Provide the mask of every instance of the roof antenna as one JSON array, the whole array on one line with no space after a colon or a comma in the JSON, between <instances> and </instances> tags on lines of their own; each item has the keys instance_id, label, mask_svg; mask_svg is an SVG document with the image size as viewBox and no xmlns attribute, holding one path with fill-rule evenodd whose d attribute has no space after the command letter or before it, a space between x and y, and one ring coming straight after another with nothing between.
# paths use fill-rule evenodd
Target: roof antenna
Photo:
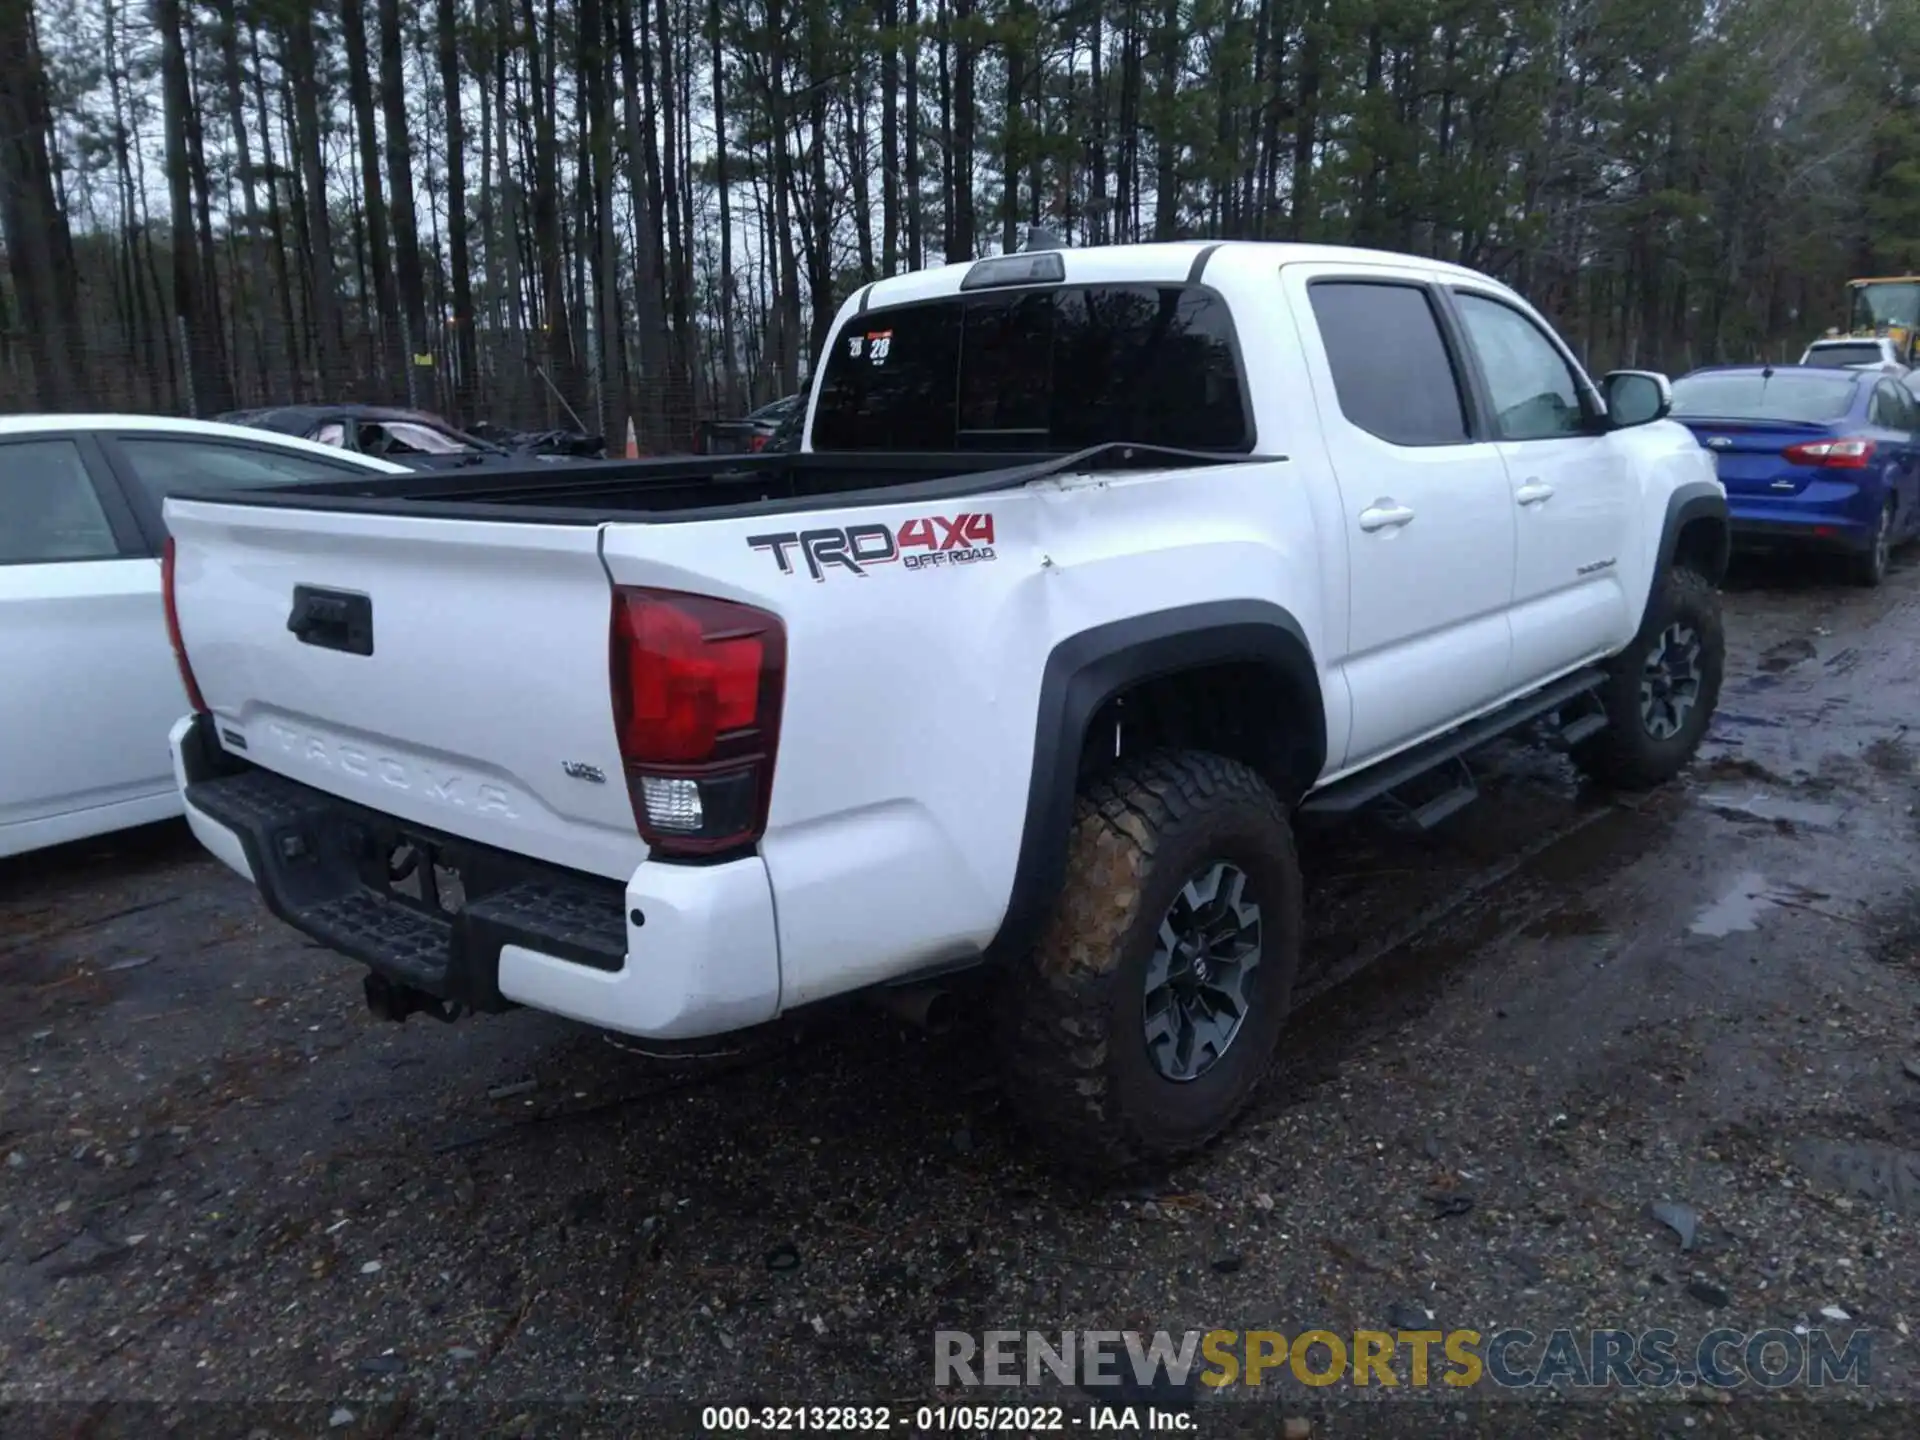
<instances>
[{"instance_id":1,"label":"roof antenna","mask_svg":"<svg viewBox=\"0 0 1920 1440\"><path fill-rule=\"evenodd\" d=\"M1023 248L1026 252L1049 250L1057 250L1067 248L1064 242L1050 230L1037 225L1028 226L1026 242Z\"/></svg>"}]
</instances>

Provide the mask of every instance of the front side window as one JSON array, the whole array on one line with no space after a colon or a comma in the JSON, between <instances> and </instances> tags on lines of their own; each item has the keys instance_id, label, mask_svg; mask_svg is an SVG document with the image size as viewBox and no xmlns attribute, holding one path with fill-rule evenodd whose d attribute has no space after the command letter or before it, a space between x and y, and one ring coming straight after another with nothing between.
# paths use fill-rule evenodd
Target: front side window
<instances>
[{"instance_id":1,"label":"front side window","mask_svg":"<svg viewBox=\"0 0 1920 1440\"><path fill-rule=\"evenodd\" d=\"M0 443L0 564L51 563L119 558L121 551L78 446L66 438Z\"/></svg>"},{"instance_id":2,"label":"front side window","mask_svg":"<svg viewBox=\"0 0 1920 1440\"><path fill-rule=\"evenodd\" d=\"M1467 336L1486 378L1497 433L1502 440L1519 441L1564 437L1586 433L1587 421L1579 385L1566 359L1537 324L1513 307L1480 295L1456 291L1456 298Z\"/></svg>"},{"instance_id":3,"label":"front side window","mask_svg":"<svg viewBox=\"0 0 1920 1440\"><path fill-rule=\"evenodd\" d=\"M1426 290L1414 284L1364 281L1321 281L1310 284L1308 295L1325 349L1341 412L1354 426L1390 443L1411 447L1463 444L1469 439L1465 409L1456 371Z\"/></svg>"},{"instance_id":4,"label":"front side window","mask_svg":"<svg viewBox=\"0 0 1920 1440\"><path fill-rule=\"evenodd\" d=\"M1231 321L1224 301L1198 286L1094 285L983 293L870 311L850 318L827 350L811 440L815 451L953 450L1070 451L1116 442L1242 453L1251 448L1251 432Z\"/></svg>"},{"instance_id":5,"label":"front side window","mask_svg":"<svg viewBox=\"0 0 1920 1440\"><path fill-rule=\"evenodd\" d=\"M322 426L309 437L318 443L336 448L344 448L346 443L345 427L343 423L331 422Z\"/></svg>"}]
</instances>

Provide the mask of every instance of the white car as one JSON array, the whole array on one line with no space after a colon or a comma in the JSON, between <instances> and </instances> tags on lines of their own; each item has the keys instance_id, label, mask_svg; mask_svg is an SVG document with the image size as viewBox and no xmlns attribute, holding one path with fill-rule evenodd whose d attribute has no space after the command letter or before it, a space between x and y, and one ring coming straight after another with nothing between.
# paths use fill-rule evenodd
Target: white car
<instances>
[{"instance_id":1,"label":"white car","mask_svg":"<svg viewBox=\"0 0 1920 1440\"><path fill-rule=\"evenodd\" d=\"M952 988L951 970L987 965L1012 1103L1059 1159L1101 1168L1190 1150L1226 1125L1273 1057L1300 965L1304 899L1291 830L1294 809L1337 815L1385 798L1411 823L1431 827L1475 794L1461 757L1496 735L1542 726L1597 781L1640 789L1685 768L1712 719L1726 652L1717 587L1729 545L1727 493L1657 374L1618 371L1594 383L1539 314L1497 281L1439 261L1329 247L1222 242L1016 253L873 282L847 301L821 358L799 451L395 480L373 499L336 484L169 499L171 606L195 712L172 732L191 828L289 924L368 965L367 1000L388 1018L529 1006L659 1042L700 1041L859 991L898 1009Z\"/></svg>"},{"instance_id":2,"label":"white car","mask_svg":"<svg viewBox=\"0 0 1920 1440\"><path fill-rule=\"evenodd\" d=\"M199 491L409 473L398 465L256 430L202 421L131 415L31 415L0 417L0 857L176 816L181 810L166 738L185 701L162 607L163 498L184 485Z\"/></svg>"},{"instance_id":3,"label":"white car","mask_svg":"<svg viewBox=\"0 0 1920 1440\"><path fill-rule=\"evenodd\" d=\"M1810 345L1800 359L1799 365L1824 368L1873 369L1904 376L1909 368L1901 359L1899 348L1891 339L1870 337L1840 337L1817 341Z\"/></svg>"}]
</instances>

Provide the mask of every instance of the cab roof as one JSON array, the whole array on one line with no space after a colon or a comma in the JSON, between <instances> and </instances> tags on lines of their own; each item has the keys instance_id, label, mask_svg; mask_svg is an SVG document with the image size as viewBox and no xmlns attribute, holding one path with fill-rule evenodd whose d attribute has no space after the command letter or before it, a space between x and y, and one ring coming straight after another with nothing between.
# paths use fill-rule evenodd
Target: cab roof
<instances>
[{"instance_id":1,"label":"cab roof","mask_svg":"<svg viewBox=\"0 0 1920 1440\"><path fill-rule=\"evenodd\" d=\"M1219 270L1254 266L1269 267L1300 263L1325 263L1384 266L1424 272L1432 276L1494 283L1485 275L1445 261L1367 248L1287 242L1185 240L1180 241L1006 252L1010 256L1049 254L1060 256L1063 284L1110 283L1198 284ZM947 264L872 282L849 301L858 311L960 294L966 277L982 259Z\"/></svg>"}]
</instances>

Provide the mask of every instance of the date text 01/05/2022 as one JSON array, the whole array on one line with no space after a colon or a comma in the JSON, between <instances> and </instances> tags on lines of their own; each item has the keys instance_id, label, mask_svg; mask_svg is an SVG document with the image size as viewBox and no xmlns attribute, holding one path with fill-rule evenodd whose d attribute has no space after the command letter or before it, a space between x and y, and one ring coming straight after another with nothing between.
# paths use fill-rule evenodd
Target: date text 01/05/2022
<instances>
[{"instance_id":1,"label":"date text 01/05/2022","mask_svg":"<svg viewBox=\"0 0 1920 1440\"><path fill-rule=\"evenodd\" d=\"M1195 1419L1190 1411L1126 1405L1090 1405L1083 1408L1047 1404L1007 1406L959 1404L955 1405L885 1406L707 1406L701 1412L701 1428L704 1433L806 1432L934 1434L1029 1434L1109 1431L1175 1433L1192 1431Z\"/></svg>"}]
</instances>

